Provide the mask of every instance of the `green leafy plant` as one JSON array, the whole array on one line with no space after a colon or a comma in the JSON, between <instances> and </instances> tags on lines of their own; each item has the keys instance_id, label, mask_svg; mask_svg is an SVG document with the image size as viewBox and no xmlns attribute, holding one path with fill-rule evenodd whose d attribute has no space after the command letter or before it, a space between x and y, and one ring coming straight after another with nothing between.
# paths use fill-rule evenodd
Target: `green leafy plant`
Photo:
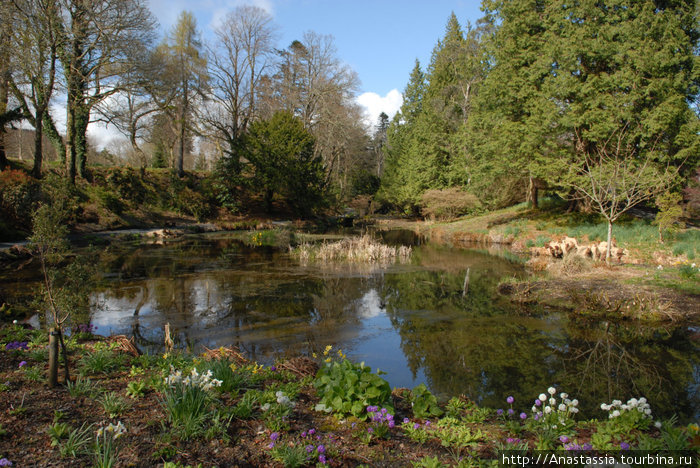
<instances>
[{"instance_id":1,"label":"green leafy plant","mask_svg":"<svg viewBox=\"0 0 700 468\"><path fill-rule=\"evenodd\" d=\"M85 396L94 397L100 393L101 389L98 384L92 381L88 378L80 377L80 376L73 382L69 381L67 384L67 389L70 396L74 398Z\"/></svg>"},{"instance_id":2,"label":"green leafy plant","mask_svg":"<svg viewBox=\"0 0 700 468\"><path fill-rule=\"evenodd\" d=\"M130 408L131 406L129 402L122 398L115 392L107 392L98 400L103 407L104 411L107 413L110 418L114 418L120 416Z\"/></svg>"},{"instance_id":3,"label":"green leafy plant","mask_svg":"<svg viewBox=\"0 0 700 468\"><path fill-rule=\"evenodd\" d=\"M124 365L125 357L124 355L115 353L107 349L95 349L95 351L85 354L80 361L80 370L81 374L108 374L118 370Z\"/></svg>"},{"instance_id":4,"label":"green leafy plant","mask_svg":"<svg viewBox=\"0 0 700 468\"><path fill-rule=\"evenodd\" d=\"M47 428L47 433L51 440L51 445L54 446L59 445L60 441L68 436L70 432L70 428L68 424L59 422L55 422Z\"/></svg>"},{"instance_id":5,"label":"green leafy plant","mask_svg":"<svg viewBox=\"0 0 700 468\"><path fill-rule=\"evenodd\" d=\"M313 383L320 398L320 404L316 406L316 410L331 411L343 414L350 414L361 419L367 419L367 414L365 410L366 406L382 406L393 412L393 407L391 403L391 389L387 381L378 374L373 374L371 368L362 363L356 364L346 359L338 361L332 360L320 368Z\"/></svg>"},{"instance_id":6,"label":"green leafy plant","mask_svg":"<svg viewBox=\"0 0 700 468\"><path fill-rule=\"evenodd\" d=\"M436 397L430 392L424 384L420 384L413 389L411 393L411 403L414 416L418 418L422 418L439 417L444 413L438 405Z\"/></svg>"},{"instance_id":7,"label":"green leafy plant","mask_svg":"<svg viewBox=\"0 0 700 468\"><path fill-rule=\"evenodd\" d=\"M80 428L71 430L64 441L59 444L59 451L62 457L76 457L87 452L91 442L92 436L92 424L83 423Z\"/></svg>"},{"instance_id":8,"label":"green leafy plant","mask_svg":"<svg viewBox=\"0 0 700 468\"><path fill-rule=\"evenodd\" d=\"M131 381L127 386L126 392L127 396L132 397L130 398L136 399L140 398L144 396L148 388L148 384L144 381Z\"/></svg>"}]
</instances>

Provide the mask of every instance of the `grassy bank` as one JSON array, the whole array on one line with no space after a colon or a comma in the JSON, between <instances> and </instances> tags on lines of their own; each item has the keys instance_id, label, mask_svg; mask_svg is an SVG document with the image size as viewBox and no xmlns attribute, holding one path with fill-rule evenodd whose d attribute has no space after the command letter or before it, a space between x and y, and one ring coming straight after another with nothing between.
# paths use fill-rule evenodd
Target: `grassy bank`
<instances>
[{"instance_id":1,"label":"grassy bank","mask_svg":"<svg viewBox=\"0 0 700 468\"><path fill-rule=\"evenodd\" d=\"M16 466L107 466L110 461L119 466L403 466L431 467L450 466L498 466L497 454L503 449L522 450L542 449L565 455L571 450L592 449L613 453L632 448L651 450L695 450L698 425L680 426L673 421L657 421L653 415L653 403L641 398L601 403L601 416L579 414L576 396L543 384L542 395L532 395L531 402L516 401L504 394L502 409L482 408L464 396L440 405L423 385L412 389L390 389L383 378L366 367L347 360L342 352L328 347L317 355L281 361L267 368L248 361L234 349L222 348L197 356L173 352L153 356L129 354L123 338L98 339L86 325L68 340L74 377L68 385L49 390L44 383L47 364L46 333L8 325L0 331L1 391L8 406L0 415L0 458Z\"/></svg>"}]
</instances>

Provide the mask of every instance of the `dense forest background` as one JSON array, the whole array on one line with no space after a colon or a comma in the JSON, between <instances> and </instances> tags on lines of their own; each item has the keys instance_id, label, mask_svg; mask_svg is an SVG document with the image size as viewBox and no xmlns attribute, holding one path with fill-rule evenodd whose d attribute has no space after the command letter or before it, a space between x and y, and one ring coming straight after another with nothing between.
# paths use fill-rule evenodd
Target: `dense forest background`
<instances>
[{"instance_id":1,"label":"dense forest background","mask_svg":"<svg viewBox=\"0 0 700 468\"><path fill-rule=\"evenodd\" d=\"M630 208L643 204L669 212L683 206L691 217L699 207L700 112L699 8L694 0L587 1L533 0L482 0L483 19L463 26L452 13L427 65L416 61L403 94L403 107L391 120L385 113L368 129L355 99L359 78L337 55L332 37L310 32L284 47L276 43L276 27L266 11L249 5L233 9L214 31L214 41L204 42L193 15L183 11L173 29L157 38L155 20L142 0L11 0L0 3L0 200L4 222L22 223L32 206L57 199L56 185L69 188L91 183L97 201L117 213L157 193L160 203L204 219L221 211L246 213L251 207L306 216L350 206L362 214L375 211L448 218L528 201L536 209L543 193L567 201L569 209L597 212L611 224ZM123 145L97 150L86 134L90 122L107 122L124 135ZM149 167L167 173L164 186L148 181ZM56 108L65 113L66 132L57 130Z\"/></svg>"}]
</instances>

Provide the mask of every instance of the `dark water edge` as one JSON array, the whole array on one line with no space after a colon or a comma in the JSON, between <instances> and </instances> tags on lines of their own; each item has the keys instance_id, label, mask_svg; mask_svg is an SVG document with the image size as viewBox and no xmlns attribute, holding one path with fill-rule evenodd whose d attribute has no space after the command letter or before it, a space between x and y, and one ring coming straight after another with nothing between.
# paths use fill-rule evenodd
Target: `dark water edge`
<instances>
[{"instance_id":1,"label":"dark water edge","mask_svg":"<svg viewBox=\"0 0 700 468\"><path fill-rule=\"evenodd\" d=\"M517 307L496 292L496 285L505 278L523 278L526 274L521 260L505 251L465 250L434 246L409 231L389 231L381 234L387 243L413 245L412 262L378 267L351 265L300 265L286 250L269 246L254 246L244 237L219 233L194 235L158 244L135 239L105 245L96 252L103 278L92 295L93 307L89 319L101 333L134 335L139 346L150 353L163 351L163 325L170 323L178 348L199 352L205 347L237 346L251 359L268 365L284 356L319 353L329 344L344 351L351 358L388 373L384 377L395 387L412 387L423 382L442 399L462 394L487 407L506 407L505 398L513 394L517 411L528 411L536 397L552 385L582 402L582 417L601 417L600 403L645 396L650 402L656 418L677 414L683 423L699 416L698 387L700 379L697 327L657 328L624 323L585 321L563 311ZM4 271L0 276L4 300L11 303L28 300L37 288L37 271L29 267L16 271ZM469 270L468 293L464 293L465 273Z\"/></svg>"}]
</instances>

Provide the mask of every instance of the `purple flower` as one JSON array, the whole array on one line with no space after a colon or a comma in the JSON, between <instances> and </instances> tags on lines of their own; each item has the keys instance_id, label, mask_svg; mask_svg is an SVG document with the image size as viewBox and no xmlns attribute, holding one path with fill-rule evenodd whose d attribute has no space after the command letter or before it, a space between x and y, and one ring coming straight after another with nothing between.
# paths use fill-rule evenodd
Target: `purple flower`
<instances>
[{"instance_id":1,"label":"purple flower","mask_svg":"<svg viewBox=\"0 0 700 468\"><path fill-rule=\"evenodd\" d=\"M509 410L508 408L508 413L509 415L513 415L514 413L514 411L511 407Z\"/></svg>"},{"instance_id":2,"label":"purple flower","mask_svg":"<svg viewBox=\"0 0 700 468\"><path fill-rule=\"evenodd\" d=\"M527 419L527 414L525 412L521 412L520 415L520 419L523 420Z\"/></svg>"},{"instance_id":3,"label":"purple flower","mask_svg":"<svg viewBox=\"0 0 700 468\"><path fill-rule=\"evenodd\" d=\"M536 421L538 421L540 419L541 413L537 412L539 413L535 414L534 419Z\"/></svg>"},{"instance_id":4,"label":"purple flower","mask_svg":"<svg viewBox=\"0 0 700 468\"><path fill-rule=\"evenodd\" d=\"M316 432L314 428L310 429L308 432L308 434L311 435L315 434L315 432Z\"/></svg>"},{"instance_id":5,"label":"purple flower","mask_svg":"<svg viewBox=\"0 0 700 468\"><path fill-rule=\"evenodd\" d=\"M371 427L367 429L367 432L371 434L372 433L374 432L374 429Z\"/></svg>"},{"instance_id":6,"label":"purple flower","mask_svg":"<svg viewBox=\"0 0 700 468\"><path fill-rule=\"evenodd\" d=\"M270 437L270 438L272 441L276 441L278 440L280 436L279 432L273 432Z\"/></svg>"},{"instance_id":7,"label":"purple flower","mask_svg":"<svg viewBox=\"0 0 700 468\"><path fill-rule=\"evenodd\" d=\"M325 446L321 444L317 448L318 453L323 454L321 453L325 453Z\"/></svg>"},{"instance_id":8,"label":"purple flower","mask_svg":"<svg viewBox=\"0 0 700 468\"><path fill-rule=\"evenodd\" d=\"M420 428L420 424L418 423L414 423L413 428L414 429L416 430Z\"/></svg>"},{"instance_id":9,"label":"purple flower","mask_svg":"<svg viewBox=\"0 0 700 468\"><path fill-rule=\"evenodd\" d=\"M0 466L13 466L13 463L6 458L1 458L0 461Z\"/></svg>"},{"instance_id":10,"label":"purple flower","mask_svg":"<svg viewBox=\"0 0 700 468\"><path fill-rule=\"evenodd\" d=\"M318 459L320 463L324 464L326 463L326 459L325 455L321 454L322 455L319 455Z\"/></svg>"},{"instance_id":11,"label":"purple flower","mask_svg":"<svg viewBox=\"0 0 700 468\"><path fill-rule=\"evenodd\" d=\"M431 424L430 420L426 420L425 423L425 427L429 427Z\"/></svg>"},{"instance_id":12,"label":"purple flower","mask_svg":"<svg viewBox=\"0 0 700 468\"><path fill-rule=\"evenodd\" d=\"M519 443L521 440L517 438L509 438L505 441L509 444L512 444Z\"/></svg>"},{"instance_id":13,"label":"purple flower","mask_svg":"<svg viewBox=\"0 0 700 468\"><path fill-rule=\"evenodd\" d=\"M506 403L512 404L514 401L514 397L512 396L508 396L506 400L508 402Z\"/></svg>"},{"instance_id":14,"label":"purple flower","mask_svg":"<svg viewBox=\"0 0 700 468\"><path fill-rule=\"evenodd\" d=\"M27 362L26 361L22 361L20 362L18 367L21 368L26 365L27 365Z\"/></svg>"},{"instance_id":15,"label":"purple flower","mask_svg":"<svg viewBox=\"0 0 700 468\"><path fill-rule=\"evenodd\" d=\"M270 449L274 448L275 444L274 442L270 442L268 445L269 450Z\"/></svg>"},{"instance_id":16,"label":"purple flower","mask_svg":"<svg viewBox=\"0 0 700 468\"><path fill-rule=\"evenodd\" d=\"M569 438L565 435L563 435L559 437L560 443L561 441L564 445L565 444L569 442Z\"/></svg>"},{"instance_id":17,"label":"purple flower","mask_svg":"<svg viewBox=\"0 0 700 468\"><path fill-rule=\"evenodd\" d=\"M307 453L310 453L314 451L314 446L312 445L308 445L304 448L306 448Z\"/></svg>"},{"instance_id":18,"label":"purple flower","mask_svg":"<svg viewBox=\"0 0 700 468\"><path fill-rule=\"evenodd\" d=\"M395 426L395 422L393 420L389 420L388 425L389 428L394 428Z\"/></svg>"},{"instance_id":19,"label":"purple flower","mask_svg":"<svg viewBox=\"0 0 700 468\"><path fill-rule=\"evenodd\" d=\"M404 425L405 424L408 424L410 422L409 418L405 417L403 420Z\"/></svg>"},{"instance_id":20,"label":"purple flower","mask_svg":"<svg viewBox=\"0 0 700 468\"><path fill-rule=\"evenodd\" d=\"M585 443L582 447L583 450L592 450L593 448L593 446L589 443Z\"/></svg>"},{"instance_id":21,"label":"purple flower","mask_svg":"<svg viewBox=\"0 0 700 468\"><path fill-rule=\"evenodd\" d=\"M270 367L270 370L273 371L273 372L277 370L276 365L275 367L274 365Z\"/></svg>"},{"instance_id":22,"label":"purple flower","mask_svg":"<svg viewBox=\"0 0 700 468\"><path fill-rule=\"evenodd\" d=\"M629 443L623 441L623 442L620 443L620 446L621 450L629 450L630 448L630 447Z\"/></svg>"},{"instance_id":23,"label":"purple flower","mask_svg":"<svg viewBox=\"0 0 700 468\"><path fill-rule=\"evenodd\" d=\"M503 409L498 409L497 411L497 415L500 416L502 416L504 412Z\"/></svg>"},{"instance_id":24,"label":"purple flower","mask_svg":"<svg viewBox=\"0 0 700 468\"><path fill-rule=\"evenodd\" d=\"M540 399L536 399L535 401L535 405L539 407L540 406L542 405L542 401Z\"/></svg>"},{"instance_id":25,"label":"purple flower","mask_svg":"<svg viewBox=\"0 0 700 468\"><path fill-rule=\"evenodd\" d=\"M307 436L307 432L305 431L304 431L301 433L301 437L304 438L308 437Z\"/></svg>"}]
</instances>

